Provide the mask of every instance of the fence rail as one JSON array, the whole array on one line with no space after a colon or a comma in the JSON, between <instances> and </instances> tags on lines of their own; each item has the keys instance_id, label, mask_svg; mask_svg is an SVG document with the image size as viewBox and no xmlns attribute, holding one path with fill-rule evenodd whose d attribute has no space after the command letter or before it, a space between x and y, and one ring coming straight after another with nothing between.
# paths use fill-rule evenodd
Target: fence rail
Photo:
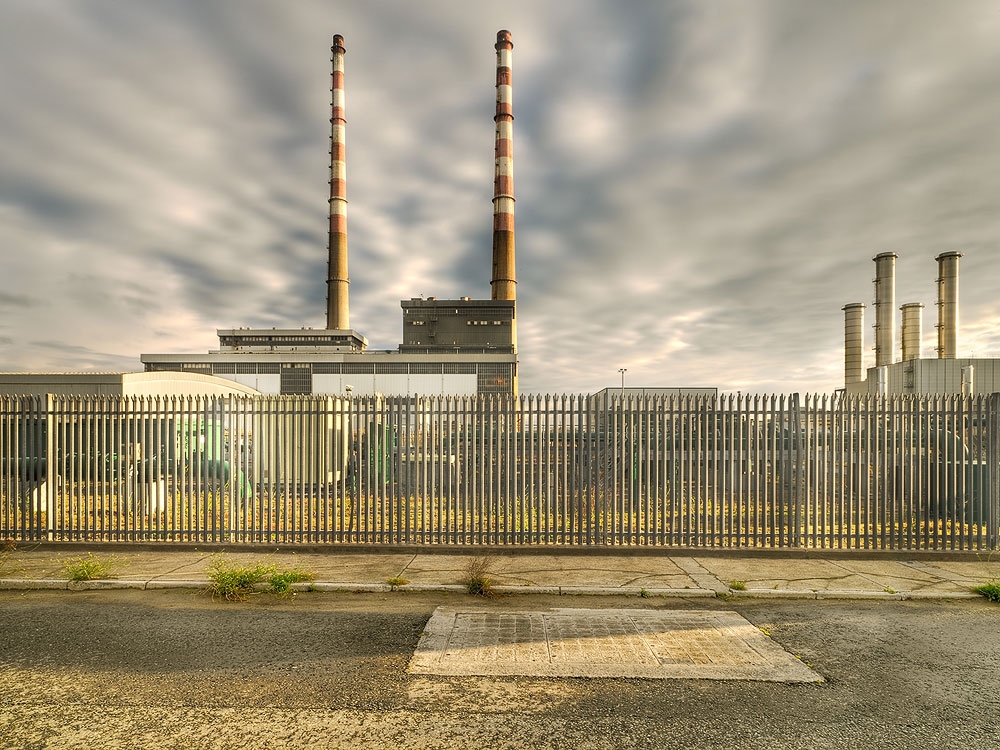
<instances>
[{"instance_id":1,"label":"fence rail","mask_svg":"<svg viewBox=\"0 0 1000 750\"><path fill-rule=\"evenodd\" d=\"M670 397L655 396L596 399L588 396L370 397L164 397L154 398L0 397L0 535L18 540L69 540L372 544L746 547L854 549L997 549L1000 488L1000 394L983 397L836 397L789 395L775 396Z\"/></svg>"}]
</instances>

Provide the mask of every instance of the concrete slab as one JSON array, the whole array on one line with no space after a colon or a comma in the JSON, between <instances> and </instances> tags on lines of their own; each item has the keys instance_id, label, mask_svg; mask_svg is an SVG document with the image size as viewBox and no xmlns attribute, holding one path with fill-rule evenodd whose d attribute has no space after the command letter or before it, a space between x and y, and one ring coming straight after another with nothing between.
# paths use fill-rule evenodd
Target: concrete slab
<instances>
[{"instance_id":1,"label":"concrete slab","mask_svg":"<svg viewBox=\"0 0 1000 750\"><path fill-rule=\"evenodd\" d=\"M670 589L697 588L696 582L669 557L596 556L510 555L493 555L491 568L494 581L497 585L510 586L529 585L551 587L584 585L604 588L623 587ZM413 582L440 581L449 576L455 583L461 580L472 555L422 555L418 554L401 575Z\"/></svg>"},{"instance_id":2,"label":"concrete slab","mask_svg":"<svg viewBox=\"0 0 1000 750\"><path fill-rule=\"evenodd\" d=\"M722 582L731 585L735 582L742 582L747 589L798 590L826 590L882 591L884 587L867 578L828 560L802 559L719 558L715 557L698 557L697 562Z\"/></svg>"},{"instance_id":3,"label":"concrete slab","mask_svg":"<svg viewBox=\"0 0 1000 750\"><path fill-rule=\"evenodd\" d=\"M735 612L618 609L614 610L559 608L543 610L507 611L438 607L427 624L409 666L409 673L460 676L509 676L671 679L726 679L789 682L821 682L823 678Z\"/></svg>"},{"instance_id":4,"label":"concrete slab","mask_svg":"<svg viewBox=\"0 0 1000 750\"><path fill-rule=\"evenodd\" d=\"M889 592L903 591L907 592L926 591L950 592L964 590L969 588L956 583L949 577L944 576L943 571L939 575L931 569L915 566L906 562L862 560L839 560L834 563L842 568L865 578L883 590Z\"/></svg>"}]
</instances>

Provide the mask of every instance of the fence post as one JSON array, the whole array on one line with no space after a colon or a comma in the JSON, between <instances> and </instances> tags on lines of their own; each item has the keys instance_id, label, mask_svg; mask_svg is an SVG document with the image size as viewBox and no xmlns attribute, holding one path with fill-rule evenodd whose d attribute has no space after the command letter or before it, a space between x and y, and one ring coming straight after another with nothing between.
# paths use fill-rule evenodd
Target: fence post
<instances>
[{"instance_id":1,"label":"fence post","mask_svg":"<svg viewBox=\"0 0 1000 750\"><path fill-rule=\"evenodd\" d=\"M789 449L795 451L794 462L792 497L794 509L793 516L794 532L789 534L789 539L794 547L800 547L804 544L807 494L805 486L805 431L802 424L801 415L800 394L796 392L790 395L790 410L791 432Z\"/></svg>"},{"instance_id":2,"label":"fence post","mask_svg":"<svg viewBox=\"0 0 1000 750\"><path fill-rule=\"evenodd\" d=\"M986 454L989 490L985 511L987 530L987 545L989 549L1000 549L1000 541L998 537L1000 518L1000 393L993 393L989 395L988 408L988 449Z\"/></svg>"},{"instance_id":3,"label":"fence post","mask_svg":"<svg viewBox=\"0 0 1000 750\"><path fill-rule=\"evenodd\" d=\"M50 542L54 540L54 523L56 507L56 496L55 489L57 473L56 468L57 461L56 448L56 421L54 413L55 407L55 395L48 392L45 396L46 410L45 414L46 436L45 454L46 462L46 489L45 493L47 538Z\"/></svg>"}]
</instances>

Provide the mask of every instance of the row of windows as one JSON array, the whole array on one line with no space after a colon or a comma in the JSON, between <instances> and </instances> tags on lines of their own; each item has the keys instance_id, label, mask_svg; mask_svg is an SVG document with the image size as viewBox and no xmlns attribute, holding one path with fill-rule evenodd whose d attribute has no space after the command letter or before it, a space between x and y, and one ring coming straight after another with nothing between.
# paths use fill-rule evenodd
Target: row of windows
<instances>
[{"instance_id":1,"label":"row of windows","mask_svg":"<svg viewBox=\"0 0 1000 750\"><path fill-rule=\"evenodd\" d=\"M388 363L371 362L359 363L254 363L151 363L146 366L147 371L179 371L221 375L240 374L282 374L290 370L308 374L474 374L494 365L490 364L462 363L400 363L396 362Z\"/></svg>"},{"instance_id":2,"label":"row of windows","mask_svg":"<svg viewBox=\"0 0 1000 750\"><path fill-rule=\"evenodd\" d=\"M220 375L235 374L280 374L280 393L285 394L311 394L313 390L313 374L429 374L436 375L459 374L473 374L477 376L477 390L482 393L511 393L514 376L514 365L505 363L289 363L152 363L146 366L149 371L181 371Z\"/></svg>"}]
</instances>

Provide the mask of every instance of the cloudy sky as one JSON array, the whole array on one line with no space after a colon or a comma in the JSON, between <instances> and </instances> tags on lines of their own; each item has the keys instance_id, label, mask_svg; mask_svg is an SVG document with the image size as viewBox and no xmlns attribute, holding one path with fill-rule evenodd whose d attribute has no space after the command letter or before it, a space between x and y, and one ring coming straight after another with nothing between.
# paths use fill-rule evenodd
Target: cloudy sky
<instances>
[{"instance_id":1,"label":"cloudy sky","mask_svg":"<svg viewBox=\"0 0 1000 750\"><path fill-rule=\"evenodd\" d=\"M483 3L443 0L412 2L2 0L0 9L0 370L139 370L139 353L204 352L217 346L216 328L324 326L330 42L336 32L346 37L347 139L352 324L377 348L394 348L401 339L400 299L422 295L488 297L491 250L495 33L505 27L513 33L519 339L522 392L587 392L618 383L620 366L633 386L716 386L725 391L824 392L843 385L843 304L865 301L871 347L873 255L897 251L897 302L924 302L924 356L934 356L936 254L963 251L959 356L1000 356L1000 2L807 2L567 0Z\"/></svg>"}]
</instances>

